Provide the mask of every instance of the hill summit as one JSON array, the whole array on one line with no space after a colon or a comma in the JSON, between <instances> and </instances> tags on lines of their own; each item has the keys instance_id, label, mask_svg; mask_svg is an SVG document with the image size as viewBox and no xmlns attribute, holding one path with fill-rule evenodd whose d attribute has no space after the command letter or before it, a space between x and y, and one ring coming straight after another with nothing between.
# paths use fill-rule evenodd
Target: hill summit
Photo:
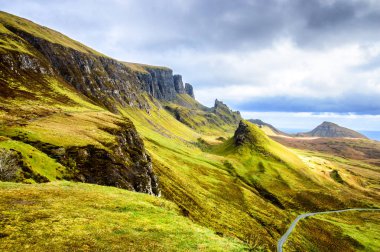
<instances>
[{"instance_id":1,"label":"hill summit","mask_svg":"<svg viewBox=\"0 0 380 252\"><path fill-rule=\"evenodd\" d=\"M272 125L265 122L259 119L249 119L248 121L256 125L264 131L267 135L271 136L275 136L280 135L287 136L288 134L284 132L281 131Z\"/></svg>"},{"instance_id":2,"label":"hill summit","mask_svg":"<svg viewBox=\"0 0 380 252\"><path fill-rule=\"evenodd\" d=\"M321 124L311 131L306 133L298 133L297 136L306 136L319 137L323 137L348 138L367 138L367 137L355 131L338 125L334 123L325 121Z\"/></svg>"}]
</instances>

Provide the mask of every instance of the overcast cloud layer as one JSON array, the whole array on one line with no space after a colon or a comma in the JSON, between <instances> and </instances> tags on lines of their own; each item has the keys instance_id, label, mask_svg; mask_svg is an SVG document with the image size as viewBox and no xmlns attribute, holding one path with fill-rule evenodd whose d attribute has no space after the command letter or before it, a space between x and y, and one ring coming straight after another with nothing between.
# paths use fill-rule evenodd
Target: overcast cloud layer
<instances>
[{"instance_id":1,"label":"overcast cloud layer","mask_svg":"<svg viewBox=\"0 0 380 252\"><path fill-rule=\"evenodd\" d=\"M1 9L29 19L62 32L108 55L121 60L169 66L177 73L181 73L185 81L194 84L197 99L211 106L215 98L221 99L236 109L244 111L279 112L348 113L362 115L380 115L380 1L374 0L236 0L108 0L28 1L14 0L1 2Z\"/></svg>"}]
</instances>

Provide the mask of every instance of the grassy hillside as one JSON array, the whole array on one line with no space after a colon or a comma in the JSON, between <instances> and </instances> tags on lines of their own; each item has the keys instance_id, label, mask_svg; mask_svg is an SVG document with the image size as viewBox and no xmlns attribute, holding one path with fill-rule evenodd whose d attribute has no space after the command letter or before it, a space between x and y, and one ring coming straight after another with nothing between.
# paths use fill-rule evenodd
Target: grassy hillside
<instances>
[{"instance_id":1,"label":"grassy hillside","mask_svg":"<svg viewBox=\"0 0 380 252\"><path fill-rule=\"evenodd\" d=\"M138 82L134 72L144 71L146 65L125 63L132 71L117 70L118 64L112 61L112 69L107 65L94 71L85 70L93 75L89 82L93 83L105 77L96 73L112 72L125 75L120 87L131 86L136 93L123 91L125 96L119 96L111 82L105 82L105 86L83 89L75 87L55 72L54 68L38 50L5 26L1 26L2 40L0 53L3 73L0 78L0 148L17 154L20 170L14 180L34 185L0 183L1 214L8 217L0 220L5 230L0 248L10 250L44 250L53 245L58 249L97 250L129 248L133 251L150 250L241 250L246 246L254 250L274 250L276 242L293 218L300 212L361 206L379 206L378 183L373 182L379 175L376 164L368 164L324 154L290 149L268 138L261 129L245 121L238 126L240 115L231 111L223 102L216 101L214 108L207 109L187 95L178 95L176 102L159 101L133 86ZM118 179L125 171L141 170L139 165L150 167L150 160L155 175L157 175L164 200L112 188L62 182L39 185L33 183L64 180L83 181L93 183L110 184L107 177L115 174ZM77 51L91 56L87 60L92 60L97 53L60 34L2 12L0 22L31 33L35 36L60 45L60 52L70 49L78 57ZM24 58L27 69L10 67L12 63L18 64ZM98 102L106 94L111 107ZM74 71L71 77L81 80L83 76L75 76L82 72ZM112 186L125 185L118 180ZM231 240L237 238L246 245ZM110 173L107 168L117 165ZM144 145L136 134L136 130L142 138ZM132 190L139 187L122 187ZM22 58L26 54L34 57ZM132 177L136 182L140 176ZM145 100L140 104L133 101ZM47 228L56 223L53 229ZM335 239L325 241L334 243Z\"/></svg>"},{"instance_id":2,"label":"grassy hillside","mask_svg":"<svg viewBox=\"0 0 380 252\"><path fill-rule=\"evenodd\" d=\"M58 182L46 184L26 185L0 182L0 212L2 217L0 221L0 251L7 251L113 251L215 251L242 251L246 249L245 245L235 240L220 237L213 232L192 222L181 215L177 206L171 202L155 197L110 187L64 182Z\"/></svg>"},{"instance_id":3,"label":"grassy hillside","mask_svg":"<svg viewBox=\"0 0 380 252\"><path fill-rule=\"evenodd\" d=\"M98 52L70 38L58 32L43 26L41 26L30 21L8 13L0 11L0 22L10 29L15 32L19 31L29 33L34 36L43 39L47 40L53 43L62 45L69 48L85 53L105 56ZM4 25L0 26L1 31L4 31ZM5 32L9 34L9 29ZM20 42L22 45L23 43L21 40Z\"/></svg>"},{"instance_id":4,"label":"grassy hillside","mask_svg":"<svg viewBox=\"0 0 380 252\"><path fill-rule=\"evenodd\" d=\"M292 233L285 245L285 251L363 251L374 252L380 250L380 217L380 213L376 212L347 212L345 213L322 215L303 220L297 224L296 228ZM332 242L333 239L337 242Z\"/></svg>"}]
</instances>

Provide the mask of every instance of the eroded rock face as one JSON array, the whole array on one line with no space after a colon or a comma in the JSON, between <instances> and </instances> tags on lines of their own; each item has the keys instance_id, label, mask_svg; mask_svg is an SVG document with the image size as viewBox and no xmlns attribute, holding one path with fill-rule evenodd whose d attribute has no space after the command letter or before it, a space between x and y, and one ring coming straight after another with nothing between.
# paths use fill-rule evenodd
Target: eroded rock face
<instances>
[{"instance_id":1,"label":"eroded rock face","mask_svg":"<svg viewBox=\"0 0 380 252\"><path fill-rule=\"evenodd\" d=\"M116 142L112 144L108 144L106 149L94 145L80 146L62 147L35 141L29 141L25 139L19 139L35 147L55 159L67 169L63 171L64 179L88 183L111 186L149 194L159 196L160 192L158 179L153 171L151 158L145 150L143 143L132 123L127 118L124 122L119 124L119 128L115 129L106 128L104 130L116 136Z\"/></svg>"},{"instance_id":2,"label":"eroded rock face","mask_svg":"<svg viewBox=\"0 0 380 252\"><path fill-rule=\"evenodd\" d=\"M35 37L28 33L23 32L11 27L7 28L21 37L31 44L44 58L54 69L56 73L82 93L98 104L108 109L113 112L117 112L117 104L149 110L149 105L140 94L141 84L133 72L120 62L110 58L91 54L84 53ZM33 68L36 64L33 60L24 56L19 61L21 64L21 68ZM40 69L40 72L48 71Z\"/></svg>"},{"instance_id":3,"label":"eroded rock face","mask_svg":"<svg viewBox=\"0 0 380 252\"><path fill-rule=\"evenodd\" d=\"M250 134L249 127L244 121L240 121L239 125L236 131L235 131L233 139L236 146L240 146L247 142L248 142L252 139L250 139Z\"/></svg>"},{"instance_id":4,"label":"eroded rock face","mask_svg":"<svg viewBox=\"0 0 380 252\"><path fill-rule=\"evenodd\" d=\"M144 90L154 97L160 100L173 101L176 96L176 90L174 84L173 72L171 69L163 68L159 68L151 67L153 68L146 67L148 73L137 73L138 78Z\"/></svg>"},{"instance_id":5,"label":"eroded rock face","mask_svg":"<svg viewBox=\"0 0 380 252\"><path fill-rule=\"evenodd\" d=\"M219 116L227 123L235 124L239 123L242 119L242 118L239 111L233 111L225 104L223 102L216 99L214 107L212 109L215 114Z\"/></svg>"},{"instance_id":6,"label":"eroded rock face","mask_svg":"<svg viewBox=\"0 0 380 252\"><path fill-rule=\"evenodd\" d=\"M26 72L32 72L36 74L40 74L53 75L53 69L42 62L37 58L31 55L14 52L15 53L3 54L0 55L0 64L2 67L2 71L6 71L8 69L16 74L20 75Z\"/></svg>"},{"instance_id":7,"label":"eroded rock face","mask_svg":"<svg viewBox=\"0 0 380 252\"><path fill-rule=\"evenodd\" d=\"M185 90L186 94L187 94L193 98L195 98L193 88L191 84L187 83L185 85Z\"/></svg>"},{"instance_id":8,"label":"eroded rock face","mask_svg":"<svg viewBox=\"0 0 380 252\"><path fill-rule=\"evenodd\" d=\"M185 89L183 84L182 77L181 75L175 75L173 76L175 89L178 94L183 94L185 93Z\"/></svg>"}]
</instances>

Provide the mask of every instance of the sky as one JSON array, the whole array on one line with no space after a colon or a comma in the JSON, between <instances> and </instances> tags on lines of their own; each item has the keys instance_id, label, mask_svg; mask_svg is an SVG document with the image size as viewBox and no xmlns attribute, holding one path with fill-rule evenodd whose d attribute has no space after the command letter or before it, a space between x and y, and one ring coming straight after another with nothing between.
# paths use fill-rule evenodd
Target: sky
<instances>
[{"instance_id":1,"label":"sky","mask_svg":"<svg viewBox=\"0 0 380 252\"><path fill-rule=\"evenodd\" d=\"M380 1L374 0L189 0L63 0L10 1L0 0L0 9L28 19L61 32L107 55L120 60L167 66L183 76L184 81L193 84L197 100L208 106L212 106L216 98L223 101L233 109L241 111L245 118L260 118L280 128L312 129L323 121L332 121L357 130L380 130Z\"/></svg>"}]
</instances>

